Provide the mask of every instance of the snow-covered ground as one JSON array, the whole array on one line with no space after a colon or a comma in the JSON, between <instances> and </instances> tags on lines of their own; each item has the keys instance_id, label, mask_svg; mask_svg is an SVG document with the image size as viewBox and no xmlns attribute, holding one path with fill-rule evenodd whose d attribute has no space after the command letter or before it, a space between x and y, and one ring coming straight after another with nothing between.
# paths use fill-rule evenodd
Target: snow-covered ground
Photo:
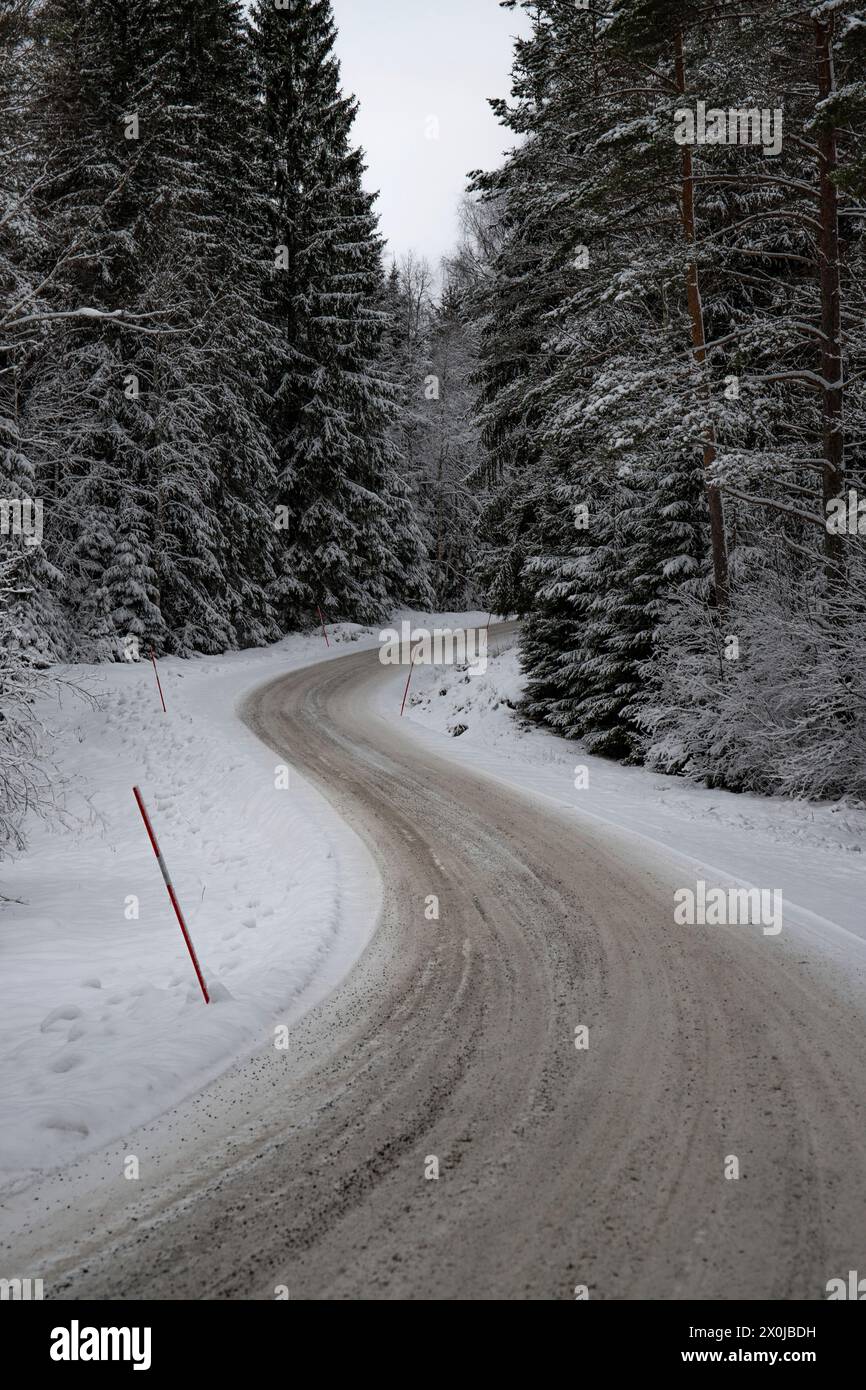
<instances>
[{"instance_id":1,"label":"snow-covered ground","mask_svg":"<svg viewBox=\"0 0 866 1390\"><path fill-rule=\"evenodd\" d=\"M0 1188L20 1185L36 1170L59 1168L165 1112L240 1058L273 1041L275 1027L298 1017L338 984L368 942L379 914L381 883L370 853L317 792L290 768L287 787L278 784L279 759L242 724L236 709L251 689L287 671L380 643L380 630L345 624L328 627L330 647L320 631L290 637L269 648L189 660L161 659L159 670L168 712L163 714L151 661L65 668L60 673L90 696L47 703L40 712L57 778L57 817L29 823L27 852L0 862ZM131 789L141 790L215 1003L205 1006ZM426 615L405 610L393 619L428 625L484 621L487 615Z\"/></svg>"},{"instance_id":2,"label":"snow-covered ground","mask_svg":"<svg viewBox=\"0 0 866 1390\"><path fill-rule=\"evenodd\" d=\"M35 1169L58 1168L168 1110L242 1056L273 1042L275 1025L292 1021L333 988L365 947L378 916L381 887L375 865L359 839L293 769L286 790L277 784L278 759L239 720L236 707L251 688L286 671L379 642L379 632L347 625L333 630L326 650L321 633L295 636L265 650L159 664L169 714L163 715L150 662L73 668L66 673L99 701L95 707L73 698L43 711L51 738L63 818L29 825L29 851L0 865L0 964L4 1005L0 1019L0 1187L18 1187ZM684 885L700 873L718 883L741 881L784 892L786 917L847 961L866 962L866 915L862 907L866 810L843 806L814 806L721 793L584 755L578 746L525 724L516 712L522 684L513 638L492 637L488 671L472 676L454 667L415 667L403 727L439 752L543 798L649 839L684 863ZM221 997L205 1007L131 790L136 783L142 790L208 981ZM382 716L397 719L407 671L398 666L382 693ZM487 615L397 615L428 626L483 625ZM586 787L575 787L576 769L586 768Z\"/></svg>"},{"instance_id":3,"label":"snow-covered ground","mask_svg":"<svg viewBox=\"0 0 866 1390\"><path fill-rule=\"evenodd\" d=\"M824 939L837 957L853 962L866 961L866 810L842 804L812 804L715 791L679 779L621 765L583 753L579 745L526 723L516 711L523 688L515 637L491 638L487 672L473 675L460 667L420 665L414 669L405 714L421 737L441 753L534 794L647 838L684 861L683 886L694 885L696 875L722 887L740 883L783 892L786 922L814 940Z\"/></svg>"},{"instance_id":4,"label":"snow-covered ground","mask_svg":"<svg viewBox=\"0 0 866 1390\"><path fill-rule=\"evenodd\" d=\"M276 1024L287 1022L329 990L354 962L375 926L380 891L379 876L365 848L315 791L291 770L287 789L277 787L277 758L237 719L236 704L256 685L293 668L346 653L348 643L377 646L378 632L345 626L332 630L329 650L320 633L292 637L268 649L193 660L163 660L158 664L168 711L163 715L151 662L66 668L66 674L99 701L96 708L73 697L43 711L59 776L63 820L30 824L28 851L0 866L0 919L0 969L4 1002L0 1019L0 1174L6 1182L36 1168L55 1167L169 1108L236 1059L266 1042ZM131 789L140 786L208 982L221 997L205 1006Z\"/></svg>"}]
</instances>

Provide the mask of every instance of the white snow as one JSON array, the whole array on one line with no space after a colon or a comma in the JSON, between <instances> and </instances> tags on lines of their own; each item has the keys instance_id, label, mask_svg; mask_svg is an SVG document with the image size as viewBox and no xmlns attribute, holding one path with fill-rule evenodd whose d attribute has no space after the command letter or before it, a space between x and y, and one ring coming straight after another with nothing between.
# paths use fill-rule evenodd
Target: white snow
<instances>
[{"instance_id":1,"label":"white snow","mask_svg":"<svg viewBox=\"0 0 866 1390\"><path fill-rule=\"evenodd\" d=\"M840 803L815 804L712 790L685 780L621 765L583 752L580 745L526 722L517 710L524 684L515 636L492 637L487 673L474 675L457 667L419 666L414 672L403 721L429 746L465 765L585 816L596 818L657 844L669 864L672 857L683 863L683 886L694 885L695 874L724 887L741 884L783 891L786 932L796 932L859 975L866 963L866 854L866 808ZM576 787L578 767L586 768L586 786ZM381 709L385 715L394 697L384 690Z\"/></svg>"},{"instance_id":2,"label":"white snow","mask_svg":"<svg viewBox=\"0 0 866 1390\"><path fill-rule=\"evenodd\" d=\"M52 731L64 819L29 825L29 851L1 864L0 911L0 958L4 1004L0 1026L0 1186L5 1192L25 1185L35 1171L62 1167L171 1109L241 1057L273 1043L275 1026L295 1019L331 990L357 959L376 924L382 887L367 850L318 793L291 769L288 791L275 787L276 757L237 719L236 706L253 687L279 674L345 652L347 642L375 648L380 633L347 625L331 631L329 650L320 632L289 638L269 649L159 664L169 714L163 715L150 662L70 669L67 674L99 697L98 709L74 700L41 712ZM487 673L471 676L457 668L414 667L405 718L398 717L408 669L399 666L382 688L381 714L439 752L557 806L594 818L655 843L665 864L680 860L684 886L696 877L783 890L786 923L859 976L866 961L866 916L862 908L866 809L843 805L814 805L723 793L583 754L580 746L525 724L516 712L523 685L514 639L493 633ZM216 1002L205 1006L131 791L140 786ZM487 614L406 614L394 615L394 627L406 616L420 627L484 626ZM576 766L588 769L588 787L575 788ZM140 900L137 920L124 915L131 895Z\"/></svg>"},{"instance_id":3,"label":"white snow","mask_svg":"<svg viewBox=\"0 0 866 1390\"><path fill-rule=\"evenodd\" d=\"M3 1006L0 1022L0 1176L18 1185L34 1169L57 1167L164 1111L254 1048L273 1042L275 1025L290 1021L333 987L360 954L376 923L382 885L368 852L316 791L291 769L287 791L275 787L276 757L238 720L234 706L254 686L293 668L345 653L347 640L377 646L378 633L346 626L330 630L330 650L320 633L293 637L265 650L158 664L169 713L163 715L151 662L66 668L69 676L99 699L97 710L75 699L43 710L60 776L63 822L30 824L28 852L0 864L0 896L0 927ZM218 998L205 1006L131 789L140 786L208 983ZM138 920L126 919L127 899L139 898Z\"/></svg>"}]
</instances>

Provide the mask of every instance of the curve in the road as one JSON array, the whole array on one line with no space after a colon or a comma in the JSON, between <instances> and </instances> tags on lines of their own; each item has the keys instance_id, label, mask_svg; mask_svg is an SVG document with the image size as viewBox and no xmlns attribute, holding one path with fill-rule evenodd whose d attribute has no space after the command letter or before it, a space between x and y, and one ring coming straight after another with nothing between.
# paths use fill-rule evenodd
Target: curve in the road
<instances>
[{"instance_id":1,"label":"curve in the road","mask_svg":"<svg viewBox=\"0 0 866 1390\"><path fill-rule=\"evenodd\" d=\"M756 928L674 927L675 871L664 877L639 843L566 811L560 812L417 746L404 725L375 714L376 685L391 676L368 651L283 676L251 694L243 715L258 735L315 783L371 847L384 880L383 920L366 953L339 989L292 1030L292 1069L265 1052L250 1065L242 1133L208 1162L173 1165L134 1210L79 1231L53 1263L55 1297L271 1298L282 1283L294 1298L562 1299L586 1285L591 1299L822 1298L827 1279L860 1267L866 1251L863 1014L833 988L820 964ZM589 1047L575 1047L575 1029L588 1027ZM725 1178L731 1156L739 1160L740 1178Z\"/></svg>"}]
</instances>

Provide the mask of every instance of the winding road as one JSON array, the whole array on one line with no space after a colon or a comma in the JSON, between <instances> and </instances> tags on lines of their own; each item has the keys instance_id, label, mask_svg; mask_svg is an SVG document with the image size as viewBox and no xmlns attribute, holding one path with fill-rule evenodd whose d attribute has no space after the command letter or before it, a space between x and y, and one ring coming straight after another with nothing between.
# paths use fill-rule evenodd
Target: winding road
<instances>
[{"instance_id":1,"label":"winding road","mask_svg":"<svg viewBox=\"0 0 866 1390\"><path fill-rule=\"evenodd\" d=\"M242 715L261 738L316 785L369 846L383 875L384 903L380 928L348 978L290 1030L290 1066L269 1047L201 1095L175 1124L190 1142L158 1157L162 1175L131 1203L118 1184L22 1236L21 1259L37 1259L55 1298L272 1298L282 1284L293 1299L574 1299L585 1286L591 1299L822 1299L828 1278L866 1267L865 1016L807 947L746 927L678 927L672 921L677 868L665 875L640 841L462 768L414 741L406 723L375 713L376 685L395 676L366 650L291 673L253 692ZM230 1124L213 1116L229 1091L234 1099ZM588 1047L574 1045L579 1027L588 1028Z\"/></svg>"}]
</instances>

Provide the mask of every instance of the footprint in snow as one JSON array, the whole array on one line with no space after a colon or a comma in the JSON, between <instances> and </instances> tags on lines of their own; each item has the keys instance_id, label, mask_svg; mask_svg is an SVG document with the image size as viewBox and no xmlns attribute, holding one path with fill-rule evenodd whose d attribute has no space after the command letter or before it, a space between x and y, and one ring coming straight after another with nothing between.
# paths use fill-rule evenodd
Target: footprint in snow
<instances>
[{"instance_id":1,"label":"footprint in snow","mask_svg":"<svg viewBox=\"0 0 866 1390\"><path fill-rule=\"evenodd\" d=\"M88 1127L82 1120L59 1116L51 1116L41 1122L40 1128L59 1131L64 1133L77 1134L83 1137L87 1137L89 1133Z\"/></svg>"},{"instance_id":2,"label":"footprint in snow","mask_svg":"<svg viewBox=\"0 0 866 1390\"><path fill-rule=\"evenodd\" d=\"M76 1006L66 1005L52 1011L45 1017L40 1025L42 1033L52 1031L55 1023L66 1020L71 1021L82 1017L82 1010Z\"/></svg>"},{"instance_id":3,"label":"footprint in snow","mask_svg":"<svg viewBox=\"0 0 866 1390\"><path fill-rule=\"evenodd\" d=\"M66 1054L57 1059L50 1065L49 1070L56 1073L64 1073L69 1071L80 1065L84 1060L82 1056L78 1054L73 1053Z\"/></svg>"}]
</instances>

